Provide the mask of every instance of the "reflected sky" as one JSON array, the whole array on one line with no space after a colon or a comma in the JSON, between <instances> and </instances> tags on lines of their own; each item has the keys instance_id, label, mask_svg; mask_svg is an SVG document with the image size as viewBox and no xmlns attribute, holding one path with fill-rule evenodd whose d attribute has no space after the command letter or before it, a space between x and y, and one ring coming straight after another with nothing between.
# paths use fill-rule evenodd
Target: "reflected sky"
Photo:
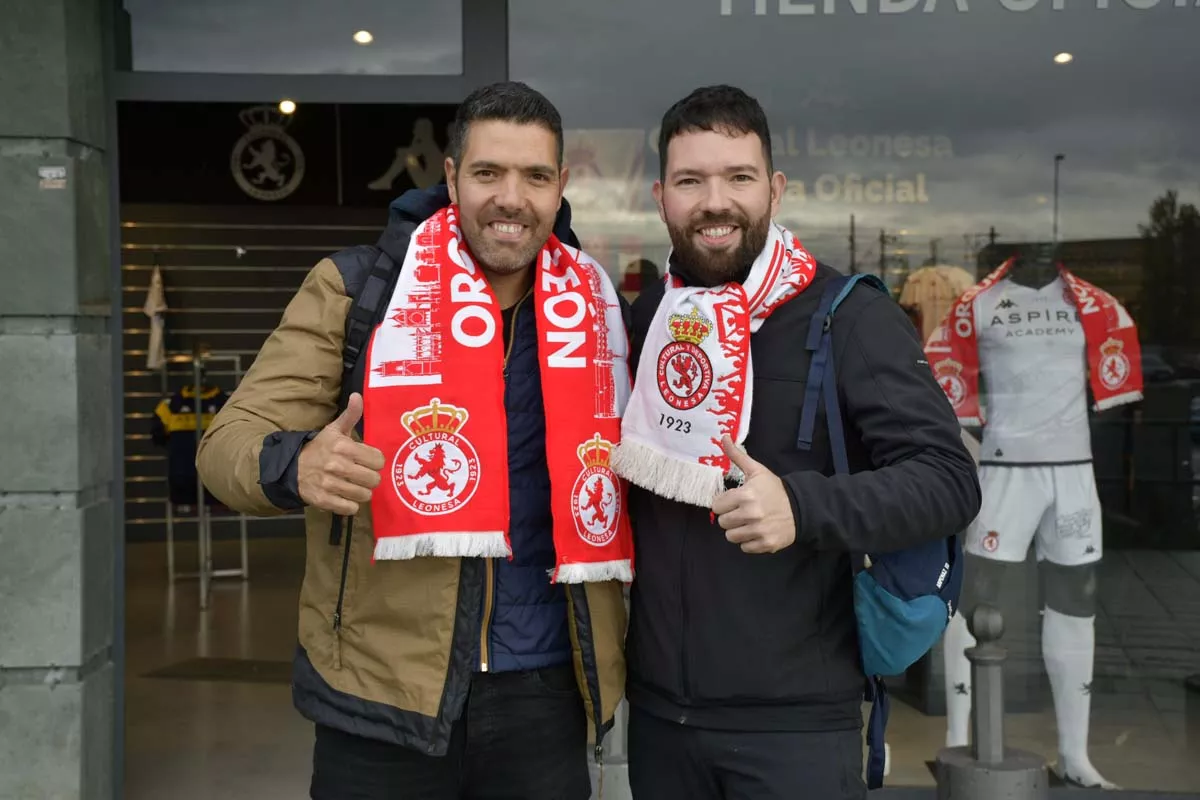
<instances>
[{"instance_id":1,"label":"reflected sky","mask_svg":"<svg viewBox=\"0 0 1200 800\"><path fill-rule=\"evenodd\" d=\"M461 0L236 0L122 0L131 20L134 70L143 71L226 73L440 75L462 73ZM359 46L351 37L359 30L368 30L376 37L370 46Z\"/></svg>"},{"instance_id":2,"label":"reflected sky","mask_svg":"<svg viewBox=\"0 0 1200 800\"><path fill-rule=\"evenodd\" d=\"M963 236L976 238L994 226L1002 240L1045 239L1051 237L1054 154L1061 153L1060 230L1063 238L1134 237L1154 198L1174 188L1185 202L1200 202L1200 47L1200 0L654 0L509 0L509 76L532 83L557 104L572 135L575 175L568 193L581 220L595 235L666 241L648 192L658 166L652 136L666 106L698 85L731 82L756 95L767 109L775 138L776 163L792 181L780 218L834 262L846 258L849 217L853 212L866 254L881 229L908 238L923 253L932 237L943 240L943 253L969 254ZM381 0L123 0L132 18L135 69L169 71L400 74L454 74L462 69L460 0L397 3ZM373 32L375 44L361 48L350 37L361 27ZM1065 50L1075 61L1057 66L1052 57Z\"/></svg>"},{"instance_id":3,"label":"reflected sky","mask_svg":"<svg viewBox=\"0 0 1200 800\"><path fill-rule=\"evenodd\" d=\"M1060 228L1063 238L1135 237L1155 197L1174 187L1185 201L1200 202L1200 84L1200 49L1194 44L1200 18L1197 0L1164 0L1139 11L1123 0L929 0L882 0L886 7L914 7L906 13L880 14L881 0L859 0L866 13L856 14L851 0L834 0L828 15L825 0L728 0L729 15L722 14L723 0L613 0L600 4L569 0L514 0L510 5L510 77L530 82L556 102L570 127L642 129L649 138L667 106L696 86L719 82L736 84L758 97L767 110L775 138L776 164L805 189L802 200L794 188L781 215L804 238L831 242L843 260L850 213L865 236L907 230L913 239L942 238L946 246L963 252L963 237L996 228L1003 240L1051 237L1054 154L1061 153ZM636 216L591 209L598 224L619 217L618 228L664 239L651 208ZM888 178L922 184L917 203L895 202L912 195L886 191ZM917 154L914 139L941 137L941 153ZM658 168L657 156L647 149L643 198ZM1055 65L1053 56L1065 50L1076 57L1066 66ZM817 13L806 15L778 13L807 5Z\"/></svg>"}]
</instances>

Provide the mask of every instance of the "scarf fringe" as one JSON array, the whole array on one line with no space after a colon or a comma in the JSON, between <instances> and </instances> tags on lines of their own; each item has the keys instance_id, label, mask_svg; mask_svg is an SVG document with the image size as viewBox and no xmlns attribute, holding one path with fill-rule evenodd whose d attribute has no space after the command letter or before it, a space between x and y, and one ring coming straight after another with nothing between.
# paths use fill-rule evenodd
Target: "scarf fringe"
<instances>
[{"instance_id":1,"label":"scarf fringe","mask_svg":"<svg viewBox=\"0 0 1200 800\"><path fill-rule=\"evenodd\" d=\"M633 573L630 561L626 559L613 561L588 563L575 563L563 564L555 570L550 570L553 583L573 584L591 582L599 582L615 580L627 583L633 582Z\"/></svg>"},{"instance_id":2,"label":"scarf fringe","mask_svg":"<svg viewBox=\"0 0 1200 800\"><path fill-rule=\"evenodd\" d=\"M613 451L611 466L614 472L638 486L666 498L710 509L713 501L724 489L723 476L719 468L692 461L687 461L664 454L648 445L626 438Z\"/></svg>"},{"instance_id":3,"label":"scarf fringe","mask_svg":"<svg viewBox=\"0 0 1200 800\"><path fill-rule=\"evenodd\" d=\"M444 532L396 536L381 538L375 543L374 560L406 560L424 556L445 557L479 557L508 558L511 554L503 532Z\"/></svg>"},{"instance_id":4,"label":"scarf fringe","mask_svg":"<svg viewBox=\"0 0 1200 800\"><path fill-rule=\"evenodd\" d=\"M1141 391L1133 391L1101 400L1095 404L1096 411L1103 411L1111 409L1121 405L1140 401L1144 398Z\"/></svg>"}]
</instances>

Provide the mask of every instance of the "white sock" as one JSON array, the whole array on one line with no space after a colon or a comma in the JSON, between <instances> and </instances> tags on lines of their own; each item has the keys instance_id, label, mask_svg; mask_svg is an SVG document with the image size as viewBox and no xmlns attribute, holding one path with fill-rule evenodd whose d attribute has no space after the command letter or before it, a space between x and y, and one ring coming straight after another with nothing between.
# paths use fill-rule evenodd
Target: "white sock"
<instances>
[{"instance_id":1,"label":"white sock","mask_svg":"<svg viewBox=\"0 0 1200 800\"><path fill-rule=\"evenodd\" d=\"M1042 643L1044 659L1052 690L1057 722L1060 760L1059 772L1065 771L1067 777L1086 786L1110 786L1091 764L1088 754L1088 739L1090 719L1090 700L1093 676L1094 648L1094 617L1073 617L1046 607L1043 614Z\"/></svg>"},{"instance_id":2,"label":"white sock","mask_svg":"<svg viewBox=\"0 0 1200 800\"><path fill-rule=\"evenodd\" d=\"M977 644L968 629L966 620L961 613L957 613L951 618L943 638L947 720L946 747L959 747L968 745L971 705L971 676L970 663L965 654L965 650Z\"/></svg>"}]
</instances>

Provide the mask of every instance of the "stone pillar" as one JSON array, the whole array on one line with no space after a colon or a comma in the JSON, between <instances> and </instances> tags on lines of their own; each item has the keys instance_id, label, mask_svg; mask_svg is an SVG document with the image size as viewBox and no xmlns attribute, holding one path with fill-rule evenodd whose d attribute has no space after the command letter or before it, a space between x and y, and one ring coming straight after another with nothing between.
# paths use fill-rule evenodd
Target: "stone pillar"
<instances>
[{"instance_id":1,"label":"stone pillar","mask_svg":"<svg viewBox=\"0 0 1200 800\"><path fill-rule=\"evenodd\" d=\"M115 438L110 324L119 324L119 299L110 293L110 198L106 133L108 109L102 0L6 0L0 32L0 173L0 523L0 798L111 798L114 766L114 543Z\"/></svg>"}]
</instances>

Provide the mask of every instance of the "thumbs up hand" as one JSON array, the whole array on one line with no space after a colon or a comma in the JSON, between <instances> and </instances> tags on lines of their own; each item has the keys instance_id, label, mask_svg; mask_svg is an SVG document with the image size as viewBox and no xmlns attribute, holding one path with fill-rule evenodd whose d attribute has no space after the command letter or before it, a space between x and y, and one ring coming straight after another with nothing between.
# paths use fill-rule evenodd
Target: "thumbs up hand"
<instances>
[{"instance_id":1,"label":"thumbs up hand","mask_svg":"<svg viewBox=\"0 0 1200 800\"><path fill-rule=\"evenodd\" d=\"M742 551L751 554L775 553L793 544L795 537L795 523L787 491L780 478L735 445L726 435L722 440L723 451L746 476L742 486L722 492L714 501L712 509L729 542L740 545Z\"/></svg>"},{"instance_id":2,"label":"thumbs up hand","mask_svg":"<svg viewBox=\"0 0 1200 800\"><path fill-rule=\"evenodd\" d=\"M298 459L298 486L301 499L308 505L344 516L351 516L357 513L361 504L370 501L372 491L381 481L380 471L385 465L384 456L379 450L353 439L353 432L363 413L363 399L360 393L353 393L348 400L347 407L338 418L332 421L301 449Z\"/></svg>"}]
</instances>

